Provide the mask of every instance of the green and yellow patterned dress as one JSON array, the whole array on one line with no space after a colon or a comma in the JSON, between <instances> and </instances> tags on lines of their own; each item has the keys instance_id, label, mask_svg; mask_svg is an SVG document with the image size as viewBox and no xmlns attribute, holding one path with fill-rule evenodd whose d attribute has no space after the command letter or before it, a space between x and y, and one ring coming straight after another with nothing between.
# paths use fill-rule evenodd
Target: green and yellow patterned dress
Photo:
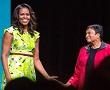
<instances>
[{"instance_id":1,"label":"green and yellow patterned dress","mask_svg":"<svg viewBox=\"0 0 110 90\"><path fill-rule=\"evenodd\" d=\"M34 65L33 61L33 57L26 56L20 55L9 55L8 60L8 66L11 77L13 79L25 76L34 81L36 81L36 77ZM12 26L9 28L4 30L6 31L13 35L13 38L10 50L10 53L21 53L33 55L34 50L36 41L40 36L39 34L40 34L39 32L35 31L35 34L32 38L31 36L28 32L24 34L20 34L20 33L17 28L15 30ZM4 88L7 82L6 81L5 75L3 71L2 84L2 90L4 90Z\"/></svg>"}]
</instances>

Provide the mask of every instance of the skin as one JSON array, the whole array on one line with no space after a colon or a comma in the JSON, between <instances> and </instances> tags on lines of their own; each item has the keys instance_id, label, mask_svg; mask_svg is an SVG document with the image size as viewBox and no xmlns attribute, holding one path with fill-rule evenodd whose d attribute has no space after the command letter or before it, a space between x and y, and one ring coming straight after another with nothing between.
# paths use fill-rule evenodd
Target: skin
<instances>
[{"instance_id":1,"label":"skin","mask_svg":"<svg viewBox=\"0 0 110 90\"><path fill-rule=\"evenodd\" d=\"M9 82L11 79L12 81L9 70L8 69L8 64L7 60L8 62L7 56L8 58L8 54L10 50L10 47L13 37L10 33L6 32L5 33L3 37L2 46L2 63L3 67L6 77L7 81ZM34 56L34 61L35 67L46 79L50 80L54 80L54 79L59 77L55 76L49 76L47 72L45 70L39 58L39 39L37 39L36 42L35 50L34 54L33 58ZM30 21L31 16L30 18L30 13L28 9L29 8L21 8L19 11L19 16L18 14L19 18L19 21L22 25L24 29L23 28L24 33L28 32L28 24Z\"/></svg>"},{"instance_id":2,"label":"skin","mask_svg":"<svg viewBox=\"0 0 110 90\"><path fill-rule=\"evenodd\" d=\"M30 21L30 17L31 19L29 11L27 8L21 8L19 11L19 21L23 26L28 28L28 24Z\"/></svg>"},{"instance_id":3,"label":"skin","mask_svg":"<svg viewBox=\"0 0 110 90\"><path fill-rule=\"evenodd\" d=\"M87 42L91 44L91 48L95 48L93 49L98 48L99 48L101 44L100 34L95 32L92 28L88 28L90 29L86 30L86 36L85 37Z\"/></svg>"}]
</instances>

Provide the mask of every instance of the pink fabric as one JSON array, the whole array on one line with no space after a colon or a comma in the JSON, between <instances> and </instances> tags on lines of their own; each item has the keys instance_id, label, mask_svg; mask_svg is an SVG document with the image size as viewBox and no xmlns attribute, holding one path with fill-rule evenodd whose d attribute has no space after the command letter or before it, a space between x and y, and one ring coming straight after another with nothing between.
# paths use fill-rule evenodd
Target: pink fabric
<instances>
[{"instance_id":1,"label":"pink fabric","mask_svg":"<svg viewBox=\"0 0 110 90\"><path fill-rule=\"evenodd\" d=\"M85 46L81 48L79 53L75 68L75 73L73 75L68 81L70 83L75 87L77 87L78 85L79 90L81 89L84 83L85 73L86 68L86 64L89 54L87 51L86 46ZM98 51L95 56L94 63L94 68L96 68L105 57L110 56L110 45L109 44L105 44L105 47Z\"/></svg>"}]
</instances>

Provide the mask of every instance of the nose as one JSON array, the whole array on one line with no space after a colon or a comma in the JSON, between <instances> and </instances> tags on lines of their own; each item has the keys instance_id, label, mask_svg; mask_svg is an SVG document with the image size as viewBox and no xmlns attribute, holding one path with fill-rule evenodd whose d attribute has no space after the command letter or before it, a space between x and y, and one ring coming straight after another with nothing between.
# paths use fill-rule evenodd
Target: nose
<instances>
[{"instance_id":1,"label":"nose","mask_svg":"<svg viewBox=\"0 0 110 90\"><path fill-rule=\"evenodd\" d=\"M88 35L88 33L86 33L85 37L89 36Z\"/></svg>"},{"instance_id":2,"label":"nose","mask_svg":"<svg viewBox=\"0 0 110 90\"><path fill-rule=\"evenodd\" d=\"M24 15L24 19L25 18L28 16Z\"/></svg>"}]
</instances>

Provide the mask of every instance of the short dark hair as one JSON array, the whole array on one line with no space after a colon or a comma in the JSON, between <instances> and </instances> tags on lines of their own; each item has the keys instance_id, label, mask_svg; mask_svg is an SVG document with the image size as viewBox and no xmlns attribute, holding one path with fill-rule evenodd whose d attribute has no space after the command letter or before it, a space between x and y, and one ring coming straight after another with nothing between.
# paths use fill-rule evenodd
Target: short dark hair
<instances>
[{"instance_id":1,"label":"short dark hair","mask_svg":"<svg viewBox=\"0 0 110 90\"><path fill-rule=\"evenodd\" d=\"M103 27L101 25L97 24L92 24L94 25L89 25L87 28L87 29L92 28L95 32L100 34L100 38L104 37L103 36Z\"/></svg>"}]
</instances>

